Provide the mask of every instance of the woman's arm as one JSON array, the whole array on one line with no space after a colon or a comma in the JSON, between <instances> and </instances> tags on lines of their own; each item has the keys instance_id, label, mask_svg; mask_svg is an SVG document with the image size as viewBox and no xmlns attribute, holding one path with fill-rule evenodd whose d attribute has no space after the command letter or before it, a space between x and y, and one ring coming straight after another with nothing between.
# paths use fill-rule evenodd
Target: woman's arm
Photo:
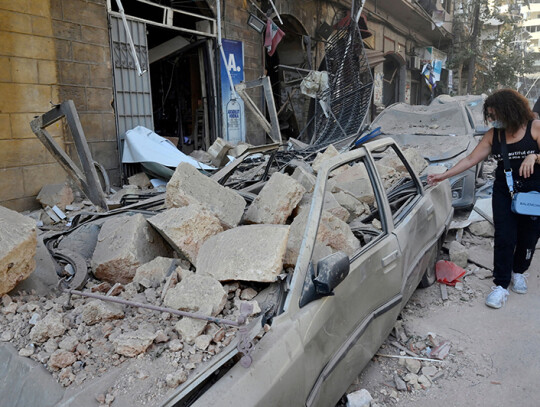
<instances>
[{"instance_id":1,"label":"woman's arm","mask_svg":"<svg viewBox=\"0 0 540 407\"><path fill-rule=\"evenodd\" d=\"M428 175L428 183L432 185L461 173L472 167L487 158L491 151L493 135L493 129L490 129L483 137L480 142L470 154L461 160L454 166L447 171L441 174Z\"/></svg>"},{"instance_id":2,"label":"woman's arm","mask_svg":"<svg viewBox=\"0 0 540 407\"><path fill-rule=\"evenodd\" d=\"M525 157L522 163L519 170L519 174L525 178L530 177L534 172L534 167L535 163L540 163L540 154L530 154ZM540 151L540 120L534 120L531 127L531 134L532 138L536 141Z\"/></svg>"}]
</instances>

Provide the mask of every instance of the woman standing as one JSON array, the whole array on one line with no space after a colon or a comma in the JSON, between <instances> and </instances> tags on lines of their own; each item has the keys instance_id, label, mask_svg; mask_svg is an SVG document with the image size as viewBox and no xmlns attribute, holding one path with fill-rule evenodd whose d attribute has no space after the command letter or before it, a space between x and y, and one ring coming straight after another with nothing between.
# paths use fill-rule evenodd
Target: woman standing
<instances>
[{"instance_id":1,"label":"woman standing","mask_svg":"<svg viewBox=\"0 0 540 407\"><path fill-rule=\"evenodd\" d=\"M474 166L492 154L498 162L493 189L492 202L495 231L494 243L494 268L493 273L495 285L486 299L486 305L493 308L503 307L509 293L507 289L512 282L511 290L524 295L527 291L527 275L525 271L529 268L540 233L540 217L514 214L511 210L511 197L504 172L504 165L501 153L501 137L505 137L514 184L514 191L519 192L540 191L540 120L535 120L527 100L515 90L503 89L495 92L485 100L483 109L484 119L491 122L492 127L483 137L481 141L472 152L445 173L428 176L428 183L434 184L458 174Z\"/></svg>"}]
</instances>

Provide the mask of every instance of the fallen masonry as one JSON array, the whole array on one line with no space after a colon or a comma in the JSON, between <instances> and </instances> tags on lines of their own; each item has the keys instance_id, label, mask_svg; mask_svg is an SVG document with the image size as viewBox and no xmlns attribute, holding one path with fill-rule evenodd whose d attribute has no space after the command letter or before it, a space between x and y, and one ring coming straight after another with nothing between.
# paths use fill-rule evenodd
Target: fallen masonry
<instances>
[{"instance_id":1,"label":"fallen masonry","mask_svg":"<svg viewBox=\"0 0 540 407\"><path fill-rule=\"evenodd\" d=\"M42 212L27 217L0 207L0 284L3 306L0 311L1 342L14 346L19 358L43 366L64 390L59 393L66 406L123 404L156 405L182 384L201 373L212 360L220 355L233 355L241 342L256 343L271 327L261 325L262 314L276 308L275 299L268 293L283 285L294 269L308 220L317 171L338 152L332 145L317 156L312 168L304 162L289 173L274 172L259 189L244 195L222 185L185 163L178 165L164 193L153 198L151 210L119 209L101 216L92 217L68 229L76 214L84 215L84 203L69 203L62 197L47 203L56 205L63 200L67 218L43 228L54 230L46 235L48 249L77 253L87 261L91 274L81 290L66 288L79 272L65 260L55 272L67 281L57 289L42 296L33 291L11 290L33 271L36 245L36 223L42 220ZM314 251L314 261L339 251L352 255L362 244L350 225L362 226L377 234L381 226L375 219L363 225L360 217L369 213L373 204L373 193L364 164L352 164L333 170L325 196ZM145 175L130 178L131 185L109 197L120 205L120 197L151 191ZM385 186L389 186L400 177L398 169L379 165ZM43 402L42 406L56 405L58 397L52 402ZM262 166L249 173L259 176Z\"/></svg>"}]
</instances>

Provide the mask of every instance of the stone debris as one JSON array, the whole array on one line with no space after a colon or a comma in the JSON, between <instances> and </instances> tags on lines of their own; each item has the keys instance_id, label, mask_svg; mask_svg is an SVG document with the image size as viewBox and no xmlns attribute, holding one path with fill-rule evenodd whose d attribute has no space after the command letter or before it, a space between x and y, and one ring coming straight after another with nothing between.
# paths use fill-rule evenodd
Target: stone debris
<instances>
[{"instance_id":1,"label":"stone debris","mask_svg":"<svg viewBox=\"0 0 540 407\"><path fill-rule=\"evenodd\" d=\"M312 164L312 168L315 173L317 173L320 169L323 163L324 162L330 159L339 155L339 153L333 145L329 145L323 153L317 153L317 155Z\"/></svg>"},{"instance_id":2,"label":"stone debris","mask_svg":"<svg viewBox=\"0 0 540 407\"><path fill-rule=\"evenodd\" d=\"M460 243L456 241L452 241L449 246L449 253L450 261L463 268L467 267L469 255L468 254L468 249Z\"/></svg>"},{"instance_id":3,"label":"stone debris","mask_svg":"<svg viewBox=\"0 0 540 407\"><path fill-rule=\"evenodd\" d=\"M358 200L369 205L373 204L374 200L374 193L367 172L363 163L361 163L349 167L341 173L333 178L333 183L332 192L345 192Z\"/></svg>"},{"instance_id":4,"label":"stone debris","mask_svg":"<svg viewBox=\"0 0 540 407\"><path fill-rule=\"evenodd\" d=\"M128 184L131 185L135 186L141 189L151 188L153 186L152 185L148 176L143 172L141 172L129 177L128 178Z\"/></svg>"},{"instance_id":5,"label":"stone debris","mask_svg":"<svg viewBox=\"0 0 540 407\"><path fill-rule=\"evenodd\" d=\"M495 230L493 225L487 221L479 221L481 222L476 222L471 224L468 228L469 231L474 235L484 237L494 237L494 234Z\"/></svg>"},{"instance_id":6,"label":"stone debris","mask_svg":"<svg viewBox=\"0 0 540 407\"><path fill-rule=\"evenodd\" d=\"M102 321L107 321L124 318L124 314L123 307L118 304L105 302L100 300L94 300L89 302L82 307L81 318L84 323L90 326Z\"/></svg>"},{"instance_id":7,"label":"stone debris","mask_svg":"<svg viewBox=\"0 0 540 407\"><path fill-rule=\"evenodd\" d=\"M312 193L314 189L316 182L316 176L303 167L298 166L294 171L291 177L303 186L307 193Z\"/></svg>"},{"instance_id":8,"label":"stone debris","mask_svg":"<svg viewBox=\"0 0 540 407\"><path fill-rule=\"evenodd\" d=\"M191 204L185 207L169 209L148 219L148 221L177 252L188 260L195 266L198 253L202 244L211 237L223 231L220 221L214 214L197 204Z\"/></svg>"},{"instance_id":9,"label":"stone debris","mask_svg":"<svg viewBox=\"0 0 540 407\"><path fill-rule=\"evenodd\" d=\"M224 225L228 228L237 226L242 217L246 203L244 199L235 191L229 188L223 187L214 180L200 173L196 168L189 164L185 163L181 163L176 169L171 179L167 185L167 190L165 200L165 204L167 208L180 207L186 206L193 203L197 203L216 215Z\"/></svg>"},{"instance_id":10,"label":"stone debris","mask_svg":"<svg viewBox=\"0 0 540 407\"><path fill-rule=\"evenodd\" d=\"M360 390L356 391L347 395L347 407L370 407L373 400L373 398L369 392L365 388Z\"/></svg>"},{"instance_id":11,"label":"stone debris","mask_svg":"<svg viewBox=\"0 0 540 407\"><path fill-rule=\"evenodd\" d=\"M217 167L221 167L230 161L227 156L230 149L234 149L232 145L226 141L218 137L214 143L210 147L207 152L212 158L212 165Z\"/></svg>"},{"instance_id":12,"label":"stone debris","mask_svg":"<svg viewBox=\"0 0 540 407\"><path fill-rule=\"evenodd\" d=\"M301 200L306 191L304 187L292 177L281 173L275 172L249 207L244 217L245 223L270 224L285 224L287 220Z\"/></svg>"},{"instance_id":13,"label":"stone debris","mask_svg":"<svg viewBox=\"0 0 540 407\"><path fill-rule=\"evenodd\" d=\"M159 234L147 222L142 214L114 217L105 221L98 236L98 241L92 257L92 267L94 274L97 278L114 284L118 282L124 284L131 282L138 267L159 256L166 256L170 253L170 249Z\"/></svg>"},{"instance_id":14,"label":"stone debris","mask_svg":"<svg viewBox=\"0 0 540 407\"><path fill-rule=\"evenodd\" d=\"M36 265L34 257L36 253L37 241L37 231L36 222L32 219L4 207L0 206L0 295L7 293L13 289L19 282L27 278L34 270Z\"/></svg>"},{"instance_id":15,"label":"stone debris","mask_svg":"<svg viewBox=\"0 0 540 407\"><path fill-rule=\"evenodd\" d=\"M71 204L74 200L74 196L73 191L67 184L49 184L42 187L36 199L40 202L43 208L56 206L62 210L62 211L66 211L66 206Z\"/></svg>"},{"instance_id":16,"label":"stone debris","mask_svg":"<svg viewBox=\"0 0 540 407\"><path fill-rule=\"evenodd\" d=\"M199 273L186 276L173 288L169 289L165 297L164 303L166 307L179 310L199 313L209 316L215 316L220 313L223 309L227 300L227 294L223 288L219 281L207 275L199 275Z\"/></svg>"},{"instance_id":17,"label":"stone debris","mask_svg":"<svg viewBox=\"0 0 540 407\"><path fill-rule=\"evenodd\" d=\"M209 275L220 281L246 281L273 282L283 270L283 262L289 234L289 226L279 225L246 225L225 231L210 238L200 248L197 260L197 273L203 275Z\"/></svg>"},{"instance_id":18,"label":"stone debris","mask_svg":"<svg viewBox=\"0 0 540 407\"><path fill-rule=\"evenodd\" d=\"M171 268L176 264L176 260L172 258L167 258L159 256L149 262L144 264L136 269L135 275L132 281L142 285L146 288L155 287L159 287L166 277Z\"/></svg>"},{"instance_id":19,"label":"stone debris","mask_svg":"<svg viewBox=\"0 0 540 407\"><path fill-rule=\"evenodd\" d=\"M146 329L137 329L139 330L123 333L112 340L115 347L115 352L126 357L134 357L142 353L144 353L153 342L156 337L156 333Z\"/></svg>"}]
</instances>

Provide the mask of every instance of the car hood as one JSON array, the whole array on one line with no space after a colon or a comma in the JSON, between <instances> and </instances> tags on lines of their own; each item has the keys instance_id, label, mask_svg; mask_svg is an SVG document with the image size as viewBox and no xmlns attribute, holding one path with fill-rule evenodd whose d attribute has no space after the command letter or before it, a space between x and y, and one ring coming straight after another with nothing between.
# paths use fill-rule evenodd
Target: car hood
<instances>
[{"instance_id":1,"label":"car hood","mask_svg":"<svg viewBox=\"0 0 540 407\"><path fill-rule=\"evenodd\" d=\"M430 162L444 161L449 160L467 151L472 141L471 136L438 136L422 135L393 134L389 135L384 135L392 138L400 145L406 147L413 147L418 148L423 157Z\"/></svg>"}]
</instances>

